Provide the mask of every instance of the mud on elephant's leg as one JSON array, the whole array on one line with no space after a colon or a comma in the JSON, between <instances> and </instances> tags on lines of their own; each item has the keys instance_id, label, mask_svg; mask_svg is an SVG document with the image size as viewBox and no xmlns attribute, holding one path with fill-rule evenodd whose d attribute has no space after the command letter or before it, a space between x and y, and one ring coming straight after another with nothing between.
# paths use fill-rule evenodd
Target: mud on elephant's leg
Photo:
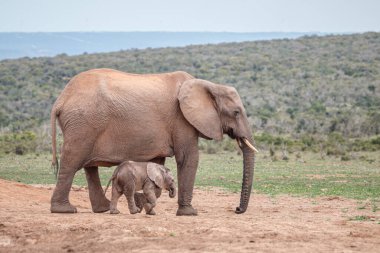
<instances>
[{"instance_id":1,"label":"mud on elephant's leg","mask_svg":"<svg viewBox=\"0 0 380 253\"><path fill-rule=\"evenodd\" d=\"M103 188L102 188L100 180L98 171L98 167L87 167L89 168L85 168L86 178L88 183L89 195L92 207L93 212L98 213L105 212L109 210L110 208L110 202L104 195Z\"/></svg>"}]
</instances>

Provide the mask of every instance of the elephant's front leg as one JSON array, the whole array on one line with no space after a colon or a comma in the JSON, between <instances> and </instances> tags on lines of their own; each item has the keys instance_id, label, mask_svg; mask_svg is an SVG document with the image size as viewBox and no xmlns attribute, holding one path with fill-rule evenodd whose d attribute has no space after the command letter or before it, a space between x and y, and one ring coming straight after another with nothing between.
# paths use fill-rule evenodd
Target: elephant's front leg
<instances>
[{"instance_id":1,"label":"elephant's front leg","mask_svg":"<svg viewBox=\"0 0 380 253\"><path fill-rule=\"evenodd\" d=\"M89 168L85 168L86 178L88 183L89 195L92 207L93 212L98 213L105 212L109 210L110 206L110 201L105 197L103 189L101 185L101 184L98 171L98 167L87 167Z\"/></svg>"},{"instance_id":2,"label":"elephant's front leg","mask_svg":"<svg viewBox=\"0 0 380 253\"><path fill-rule=\"evenodd\" d=\"M146 198L146 203L144 204L144 208L146 212L146 214L150 215L154 215L156 214L154 210L153 209L156 205L157 198L156 189L157 188L153 182L148 182L144 185L143 190L144 194Z\"/></svg>"},{"instance_id":3,"label":"elephant's front leg","mask_svg":"<svg viewBox=\"0 0 380 253\"><path fill-rule=\"evenodd\" d=\"M198 164L199 157L199 153L198 149L197 144L189 146L186 151L181 151L176 154L177 167L178 189L178 204L179 206L176 215L181 216L187 215L188 216L193 216L197 215L197 210L193 208L191 204L196 173Z\"/></svg>"}]
</instances>

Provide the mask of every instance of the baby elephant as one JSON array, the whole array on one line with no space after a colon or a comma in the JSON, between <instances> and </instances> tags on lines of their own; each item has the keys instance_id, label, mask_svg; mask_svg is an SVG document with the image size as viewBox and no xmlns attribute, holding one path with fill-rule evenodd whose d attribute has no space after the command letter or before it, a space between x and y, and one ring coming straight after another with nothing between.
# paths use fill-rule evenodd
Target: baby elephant
<instances>
[{"instance_id":1,"label":"baby elephant","mask_svg":"<svg viewBox=\"0 0 380 253\"><path fill-rule=\"evenodd\" d=\"M145 208L146 214L155 215L155 211L152 209L156 206L156 201L160 196L163 188L169 191L169 197L174 198L176 194L176 189L174 179L168 168L158 164L149 162L147 163L127 161L119 165L116 169L110 181L112 180L112 194L110 206L110 214L116 214L121 213L117 209L117 204L118 200L123 193L127 198L129 210L131 214L141 212L143 207ZM143 193L135 193L135 192L143 189Z\"/></svg>"}]
</instances>

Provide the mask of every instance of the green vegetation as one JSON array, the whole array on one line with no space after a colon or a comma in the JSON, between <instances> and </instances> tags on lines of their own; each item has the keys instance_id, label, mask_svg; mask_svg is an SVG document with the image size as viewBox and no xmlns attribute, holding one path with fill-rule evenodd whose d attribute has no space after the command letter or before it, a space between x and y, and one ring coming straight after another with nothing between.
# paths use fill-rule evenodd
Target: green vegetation
<instances>
[{"instance_id":1,"label":"green vegetation","mask_svg":"<svg viewBox=\"0 0 380 253\"><path fill-rule=\"evenodd\" d=\"M371 219L371 217L369 216L361 215L359 216L351 217L350 220L355 221L370 221Z\"/></svg>"},{"instance_id":2,"label":"green vegetation","mask_svg":"<svg viewBox=\"0 0 380 253\"><path fill-rule=\"evenodd\" d=\"M56 179L53 170L51 166L51 154L45 153L41 154L35 153L37 154L16 155L12 154L0 156L0 178L24 183L29 184L56 184ZM101 168L100 172L100 177L104 185L106 185L114 170L114 168ZM78 171L75 177L73 184L81 186L87 185L87 183L84 170Z\"/></svg>"},{"instance_id":3,"label":"green vegetation","mask_svg":"<svg viewBox=\"0 0 380 253\"><path fill-rule=\"evenodd\" d=\"M375 136L367 138L345 138L339 133L331 133L327 136L319 135L306 135L308 134L301 135L297 138L292 137L289 135L272 135L268 133L262 133L260 134L255 134L254 137L256 147L260 150L269 150L269 154L272 160L289 160L289 155L292 154L298 155L303 152L310 152L319 153L320 158L323 159L328 156L340 158L343 161L348 161L356 158L352 156L352 152L367 151L376 151L380 150L380 136ZM235 141L225 137L222 142L212 141L200 140L199 148L204 152L210 154L218 154L225 151L233 152L238 149ZM373 163L371 159L364 155L359 158Z\"/></svg>"},{"instance_id":4,"label":"green vegetation","mask_svg":"<svg viewBox=\"0 0 380 253\"><path fill-rule=\"evenodd\" d=\"M23 155L25 153L29 152L33 152L36 150L37 144L36 137L35 133L34 133L30 131L24 131L26 132L12 133L8 133L1 135L0 136L0 153L6 153L4 154L14 153L19 155Z\"/></svg>"},{"instance_id":5,"label":"green vegetation","mask_svg":"<svg viewBox=\"0 0 380 253\"><path fill-rule=\"evenodd\" d=\"M51 156L47 154L51 147L49 120L51 106L67 82L77 73L94 68L111 68L134 73L153 73L185 70L196 77L235 86L241 96L254 131L256 145L260 151L256 165L254 191L271 195L284 194L307 196L341 196L363 200L370 199L373 211L378 211L380 202L380 33L366 33L364 34L317 37L306 37L295 40L280 40L169 48L121 51L112 53L92 54L71 57L64 55L48 58L26 58L0 61L0 178L35 184L55 184L55 178L50 165ZM201 140L199 146L202 152L196 183L198 187L221 187L235 192L240 191L242 159L238 153L234 141L226 138L221 142ZM101 168L101 179L104 186L112 174L113 168ZM74 185L87 185L82 169L75 178ZM174 159L168 159L168 166L175 171ZM63 139L58 135L58 149ZM357 216L356 220L365 219Z\"/></svg>"},{"instance_id":6,"label":"green vegetation","mask_svg":"<svg viewBox=\"0 0 380 253\"><path fill-rule=\"evenodd\" d=\"M180 48L168 48L120 51L112 53L88 54L70 57L64 54L49 58L26 58L0 61L0 135L7 135L15 133L23 135L25 131L32 131L36 136L36 149L43 149L49 146L44 137L48 136L47 125L51 106L67 82L76 74L89 69L106 67L128 72L139 73L167 72L177 70L184 70L197 77L220 83L224 83L236 87L244 102L251 123L255 132L296 141L295 145L310 137L318 143L329 141L324 136L336 135L351 139L355 138L353 146L359 144L359 150L378 149L379 145L373 145L368 140L380 134L380 33L365 33L363 34L317 37L313 36L292 40L286 39L282 40L191 46ZM347 148L339 144L330 151L334 153ZM1 147L1 152L7 152L11 149ZM33 147L23 147L26 153ZM1 146L8 145L1 138ZM357 148L349 146L348 150Z\"/></svg>"},{"instance_id":7,"label":"green vegetation","mask_svg":"<svg viewBox=\"0 0 380 253\"><path fill-rule=\"evenodd\" d=\"M296 155L290 155L290 160L281 160L273 162L267 154L260 154L257 159L256 166L254 187L255 191L272 195L284 194L299 195L312 197L319 196L342 196L350 198L367 199L378 199L380 202L380 163L378 159L379 152L373 153L360 153L355 155L359 157L365 155L378 160L372 163L364 160L358 159L347 162L342 162L339 158L331 157L322 160L317 154L311 153L302 153L301 157L297 158ZM204 154L201 157L201 161L198 172L196 184L200 186L215 186L225 188L235 192L240 191L241 183L241 157L230 153L226 153L221 156L216 156Z\"/></svg>"},{"instance_id":8,"label":"green vegetation","mask_svg":"<svg viewBox=\"0 0 380 253\"><path fill-rule=\"evenodd\" d=\"M349 161L343 161L338 157L330 157L322 159L315 153L290 154L288 160L272 161L270 156L264 152L259 153L256 163L254 186L254 191L271 195L286 194L311 197L320 196L340 196L362 200L371 200L372 208L375 212L380 204L380 152L376 152L360 152L351 155L356 158ZM202 153L196 180L196 187L217 187L238 193L241 187L242 171L242 156L231 152L222 152L219 156ZM50 166L51 155L45 154L40 155L32 154L21 156L11 154L0 157L0 178L32 184L55 184L55 177ZM100 168L101 184L106 185L113 172L114 168ZM83 169L77 173L73 185L87 186ZM172 158L167 160L167 165L176 176L175 160ZM366 160L360 159L367 156Z\"/></svg>"}]
</instances>

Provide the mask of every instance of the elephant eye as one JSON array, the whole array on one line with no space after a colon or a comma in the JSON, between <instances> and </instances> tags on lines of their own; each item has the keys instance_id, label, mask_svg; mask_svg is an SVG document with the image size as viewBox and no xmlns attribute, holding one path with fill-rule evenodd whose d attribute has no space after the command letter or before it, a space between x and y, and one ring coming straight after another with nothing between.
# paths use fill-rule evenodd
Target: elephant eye
<instances>
[{"instance_id":1,"label":"elephant eye","mask_svg":"<svg viewBox=\"0 0 380 253\"><path fill-rule=\"evenodd\" d=\"M236 109L233 113L235 117L239 116L240 112L237 110Z\"/></svg>"}]
</instances>

